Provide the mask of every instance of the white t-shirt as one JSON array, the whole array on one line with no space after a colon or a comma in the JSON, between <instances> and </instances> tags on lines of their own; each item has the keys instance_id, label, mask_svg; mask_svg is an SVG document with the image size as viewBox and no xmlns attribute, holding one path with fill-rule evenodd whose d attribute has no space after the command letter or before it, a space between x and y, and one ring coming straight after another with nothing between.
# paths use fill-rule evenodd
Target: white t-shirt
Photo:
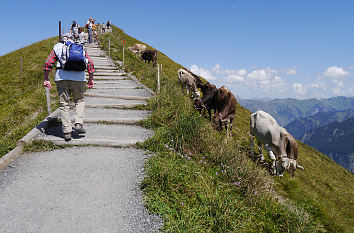
<instances>
[{"instance_id":1,"label":"white t-shirt","mask_svg":"<svg viewBox=\"0 0 354 233\"><path fill-rule=\"evenodd\" d=\"M54 81L70 80L75 81L86 81L86 78L85 71L70 71L61 69L57 69ZM58 59L60 58L62 54L62 50L64 45L63 43L57 43L53 48ZM61 66L59 61L57 61L57 68Z\"/></svg>"},{"instance_id":2,"label":"white t-shirt","mask_svg":"<svg viewBox=\"0 0 354 233\"><path fill-rule=\"evenodd\" d=\"M92 22L91 21L87 21L88 28L91 29L92 29Z\"/></svg>"},{"instance_id":3,"label":"white t-shirt","mask_svg":"<svg viewBox=\"0 0 354 233\"><path fill-rule=\"evenodd\" d=\"M86 33L82 32L80 33L79 34L79 43L84 44L85 42L85 34Z\"/></svg>"}]
</instances>

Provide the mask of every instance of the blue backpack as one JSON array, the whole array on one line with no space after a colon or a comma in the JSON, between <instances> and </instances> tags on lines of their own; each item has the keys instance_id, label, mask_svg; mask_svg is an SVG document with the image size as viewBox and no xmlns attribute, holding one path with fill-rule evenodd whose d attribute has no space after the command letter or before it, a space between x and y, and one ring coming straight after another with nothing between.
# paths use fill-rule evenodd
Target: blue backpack
<instances>
[{"instance_id":1,"label":"blue backpack","mask_svg":"<svg viewBox=\"0 0 354 233\"><path fill-rule=\"evenodd\" d=\"M68 42L65 42L63 47L62 50L62 55L60 61L62 69L72 71L85 71L86 67L86 59L83 46L81 44L77 44L70 41L66 41Z\"/></svg>"}]
</instances>

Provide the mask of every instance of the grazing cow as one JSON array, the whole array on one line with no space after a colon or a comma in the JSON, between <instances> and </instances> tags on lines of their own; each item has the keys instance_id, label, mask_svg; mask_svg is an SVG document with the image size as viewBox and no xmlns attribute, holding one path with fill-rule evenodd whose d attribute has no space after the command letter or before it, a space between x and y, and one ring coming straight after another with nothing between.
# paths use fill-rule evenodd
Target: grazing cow
<instances>
[{"instance_id":1,"label":"grazing cow","mask_svg":"<svg viewBox=\"0 0 354 233\"><path fill-rule=\"evenodd\" d=\"M211 120L211 114L214 109L214 118L219 124L220 129L222 129L222 123L225 123L225 127L228 133L229 128L232 129L232 123L235 115L236 107L236 102L237 104L236 97L224 86L220 87L222 88L217 89L215 85L209 83L205 83L201 88L203 93L203 96L201 100L197 99L194 103L194 107L200 112L203 107L207 109L209 114L209 120ZM229 127L226 126L229 124Z\"/></svg>"},{"instance_id":2,"label":"grazing cow","mask_svg":"<svg viewBox=\"0 0 354 233\"><path fill-rule=\"evenodd\" d=\"M200 112L201 112L202 108L207 109L209 114L209 120L211 120L211 116L212 110L216 110L214 109L213 100L214 96L217 92L218 90L215 85L212 84L208 82L205 84L200 86L203 93L203 97L200 99L196 99L194 103L194 107Z\"/></svg>"},{"instance_id":3,"label":"grazing cow","mask_svg":"<svg viewBox=\"0 0 354 233\"><path fill-rule=\"evenodd\" d=\"M141 59L142 57L142 60L144 60L145 64L147 60L149 65L150 61L154 62L153 63L154 68L156 65L157 60L157 56L158 52L155 50L145 50L142 54Z\"/></svg>"},{"instance_id":4,"label":"grazing cow","mask_svg":"<svg viewBox=\"0 0 354 233\"><path fill-rule=\"evenodd\" d=\"M187 93L188 95L190 90L191 91L193 100L194 99L199 99L200 95L198 88L198 84L199 86L201 85L201 81L199 77L195 75L190 71L184 68L178 70L178 75L179 83L181 84L183 92L185 87L187 89Z\"/></svg>"},{"instance_id":5,"label":"grazing cow","mask_svg":"<svg viewBox=\"0 0 354 233\"><path fill-rule=\"evenodd\" d=\"M280 127L274 118L269 114L260 110L250 115L251 156L254 156L253 149L253 138L251 137L256 137L258 144L258 148L260 152L261 161L265 160L262 153L262 145L264 145L269 154L272 161L272 165L271 170L272 174L282 176L287 169L293 177L296 168L305 169L297 163L298 151L298 147L296 141L284 128Z\"/></svg>"},{"instance_id":6,"label":"grazing cow","mask_svg":"<svg viewBox=\"0 0 354 233\"><path fill-rule=\"evenodd\" d=\"M212 104L214 108L218 114L215 116L215 120L220 123L219 124L221 130L222 128L222 123L224 123L227 131L227 136L229 128L231 132L232 127L232 123L235 116L236 108L237 100L236 102L236 97L224 86L218 89L218 90L215 96L214 94L214 99ZM229 123L229 127L227 126Z\"/></svg>"},{"instance_id":7,"label":"grazing cow","mask_svg":"<svg viewBox=\"0 0 354 233\"><path fill-rule=\"evenodd\" d=\"M135 45L131 47L127 47L132 51L136 54L136 55L141 56L141 54L145 51L147 47L145 45L141 44L133 44Z\"/></svg>"}]
</instances>

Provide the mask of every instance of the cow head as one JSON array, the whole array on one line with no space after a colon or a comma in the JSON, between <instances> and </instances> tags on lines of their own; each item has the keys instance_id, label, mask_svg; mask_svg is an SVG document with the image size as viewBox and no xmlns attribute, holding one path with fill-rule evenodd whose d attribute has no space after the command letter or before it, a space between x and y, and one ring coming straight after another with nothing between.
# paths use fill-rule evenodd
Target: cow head
<instances>
[{"instance_id":1,"label":"cow head","mask_svg":"<svg viewBox=\"0 0 354 233\"><path fill-rule=\"evenodd\" d=\"M197 99L194 99L194 107L198 112L202 112L201 111L203 107L200 99L199 98L195 98Z\"/></svg>"},{"instance_id":2,"label":"cow head","mask_svg":"<svg viewBox=\"0 0 354 233\"><path fill-rule=\"evenodd\" d=\"M291 159L287 157L283 157L276 161L276 174L279 176L283 176L286 169L289 172L292 177L293 177L296 169L298 168L303 170L304 168L300 165L299 165L295 159Z\"/></svg>"}]
</instances>

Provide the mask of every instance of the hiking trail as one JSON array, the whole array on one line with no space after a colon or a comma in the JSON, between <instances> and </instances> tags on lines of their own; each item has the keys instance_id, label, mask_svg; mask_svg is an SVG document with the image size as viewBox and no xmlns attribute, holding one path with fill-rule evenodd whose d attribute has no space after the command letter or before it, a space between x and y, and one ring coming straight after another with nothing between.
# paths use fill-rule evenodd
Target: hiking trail
<instances>
[{"instance_id":1,"label":"hiking trail","mask_svg":"<svg viewBox=\"0 0 354 233\"><path fill-rule=\"evenodd\" d=\"M162 227L162 221L158 216L150 215L144 206L140 184L144 176L143 168L146 160L149 156L143 151L133 147L138 142L142 142L153 135L153 131L137 126L137 122L145 118L149 115L148 111L133 109L138 106L145 105L152 92L139 83L132 77L116 67L100 48L95 45L87 45L87 51L95 66L94 87L85 93L85 109L84 126L88 133L79 136L73 129L71 141L65 142L62 134L61 125L49 128L43 133L36 137L35 140L46 140L58 145L74 145L64 149L45 152L40 152L23 154L10 165L0 171L0 232L155 232Z\"/></svg>"}]
</instances>

